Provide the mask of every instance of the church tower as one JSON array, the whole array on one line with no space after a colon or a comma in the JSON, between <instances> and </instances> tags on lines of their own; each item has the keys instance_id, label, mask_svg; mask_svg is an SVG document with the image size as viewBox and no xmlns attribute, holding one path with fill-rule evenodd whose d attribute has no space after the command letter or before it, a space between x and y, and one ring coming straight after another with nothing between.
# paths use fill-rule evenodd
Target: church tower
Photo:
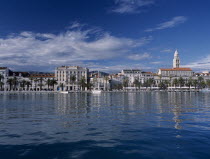
<instances>
[{"instance_id":1,"label":"church tower","mask_svg":"<svg viewBox=\"0 0 210 159\"><path fill-rule=\"evenodd\" d=\"M173 64L173 68L179 68L180 64L179 54L177 50L176 50L174 54Z\"/></svg>"}]
</instances>

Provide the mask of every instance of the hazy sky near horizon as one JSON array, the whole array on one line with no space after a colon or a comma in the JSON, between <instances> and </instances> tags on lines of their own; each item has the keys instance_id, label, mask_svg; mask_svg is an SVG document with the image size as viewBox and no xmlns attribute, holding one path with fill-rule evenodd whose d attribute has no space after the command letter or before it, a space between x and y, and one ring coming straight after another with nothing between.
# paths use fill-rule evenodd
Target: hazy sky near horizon
<instances>
[{"instance_id":1,"label":"hazy sky near horizon","mask_svg":"<svg viewBox=\"0 0 210 159\"><path fill-rule=\"evenodd\" d=\"M158 68L171 68L174 51L178 49L180 55L182 67L190 67L196 71L200 71L209 70L210 66L210 10L210 0L123 0L0 0L0 66L7 66L14 70L35 71L53 71L56 66L67 65L77 65L87 67L93 70L100 70L108 72L116 72L122 69L128 69L135 68L151 71L157 71Z\"/></svg>"}]
</instances>

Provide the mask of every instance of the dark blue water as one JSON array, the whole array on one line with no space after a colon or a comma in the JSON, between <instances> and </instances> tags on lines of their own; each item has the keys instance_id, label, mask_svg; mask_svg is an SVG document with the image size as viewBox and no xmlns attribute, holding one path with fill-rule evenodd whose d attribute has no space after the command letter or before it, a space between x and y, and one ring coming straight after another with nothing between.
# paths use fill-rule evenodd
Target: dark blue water
<instances>
[{"instance_id":1,"label":"dark blue water","mask_svg":"<svg viewBox=\"0 0 210 159\"><path fill-rule=\"evenodd\" d=\"M118 158L133 159L141 158L150 159L198 159L210 159L210 93L192 93L142 92L140 93L105 93L101 95L94 95L86 93L58 94L34 94L0 95L0 159L67 159L72 158L105 159L114 159Z\"/></svg>"}]
</instances>

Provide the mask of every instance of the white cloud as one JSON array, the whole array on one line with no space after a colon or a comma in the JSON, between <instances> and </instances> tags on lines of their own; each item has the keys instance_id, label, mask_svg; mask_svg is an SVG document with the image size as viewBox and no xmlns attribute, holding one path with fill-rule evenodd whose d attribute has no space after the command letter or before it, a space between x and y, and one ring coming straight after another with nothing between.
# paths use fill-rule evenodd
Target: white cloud
<instances>
[{"instance_id":1,"label":"white cloud","mask_svg":"<svg viewBox=\"0 0 210 159\"><path fill-rule=\"evenodd\" d=\"M172 28L187 21L187 18L184 16L177 16L168 21L158 24L156 27L147 29L147 30L144 31L146 32L152 32L157 30L161 30L169 28Z\"/></svg>"},{"instance_id":2,"label":"white cloud","mask_svg":"<svg viewBox=\"0 0 210 159\"><path fill-rule=\"evenodd\" d=\"M190 63L186 65L183 65L183 67L187 67L191 68L195 70L206 70L210 71L210 55L205 56L207 57L202 58L197 61Z\"/></svg>"},{"instance_id":3,"label":"white cloud","mask_svg":"<svg viewBox=\"0 0 210 159\"><path fill-rule=\"evenodd\" d=\"M150 62L150 64L161 64L163 62L159 61L153 61L155 62Z\"/></svg>"},{"instance_id":4,"label":"white cloud","mask_svg":"<svg viewBox=\"0 0 210 159\"><path fill-rule=\"evenodd\" d=\"M151 55L148 53L144 53L142 54L133 54L128 56L129 59L134 60L141 60L151 58Z\"/></svg>"},{"instance_id":5,"label":"white cloud","mask_svg":"<svg viewBox=\"0 0 210 159\"><path fill-rule=\"evenodd\" d=\"M23 32L19 34L14 34L9 36L5 38L0 38L0 61L1 65L18 67L20 68L28 66L33 67L44 67L64 65L84 65L85 61L92 60L104 60L113 59L116 57L121 57L131 53L132 49L140 47L144 45L150 41L152 37L144 37L139 39L123 38L117 37L105 32L99 32L96 30L91 29L89 30L84 30L81 29L77 30L68 30L65 32L58 34L43 33Z\"/></svg>"},{"instance_id":6,"label":"white cloud","mask_svg":"<svg viewBox=\"0 0 210 159\"><path fill-rule=\"evenodd\" d=\"M165 50L161 50L161 52L168 53L174 52L173 51L172 49L163 49Z\"/></svg>"},{"instance_id":7,"label":"white cloud","mask_svg":"<svg viewBox=\"0 0 210 159\"><path fill-rule=\"evenodd\" d=\"M149 6L155 3L155 0L115 0L115 4L116 6L115 8L111 10L113 12L122 14L127 13L138 13L142 11L143 7Z\"/></svg>"}]
</instances>

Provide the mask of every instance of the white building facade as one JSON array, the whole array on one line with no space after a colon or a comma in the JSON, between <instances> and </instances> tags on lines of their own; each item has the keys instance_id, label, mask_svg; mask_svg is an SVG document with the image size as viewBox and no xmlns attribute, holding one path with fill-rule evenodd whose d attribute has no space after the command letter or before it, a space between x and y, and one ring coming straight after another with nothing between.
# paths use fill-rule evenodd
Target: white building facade
<instances>
[{"instance_id":1,"label":"white building facade","mask_svg":"<svg viewBox=\"0 0 210 159\"><path fill-rule=\"evenodd\" d=\"M55 77L57 81L57 90L68 91L70 91L81 90L81 86L80 83L82 79L87 83L88 78L88 74L89 70L88 68L78 67L80 66L60 66L62 67L57 67L55 71ZM85 89L87 89L86 87Z\"/></svg>"}]
</instances>

